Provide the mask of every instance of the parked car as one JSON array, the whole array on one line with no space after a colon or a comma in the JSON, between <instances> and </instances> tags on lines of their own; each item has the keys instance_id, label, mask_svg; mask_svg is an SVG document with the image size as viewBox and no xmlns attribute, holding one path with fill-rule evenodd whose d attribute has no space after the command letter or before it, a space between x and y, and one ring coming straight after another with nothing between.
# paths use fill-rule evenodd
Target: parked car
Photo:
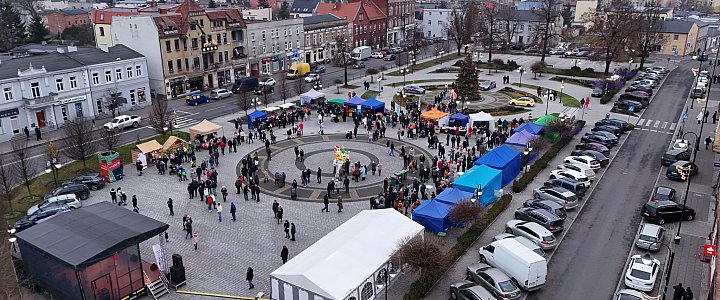
<instances>
[{"instance_id":1,"label":"parked car","mask_svg":"<svg viewBox=\"0 0 720 300\"><path fill-rule=\"evenodd\" d=\"M114 118L109 122L105 123L103 126L106 131L113 131L117 132L121 129L128 128L128 127L137 128L141 121L141 117L136 115L121 115Z\"/></svg>"},{"instance_id":2,"label":"parked car","mask_svg":"<svg viewBox=\"0 0 720 300\"><path fill-rule=\"evenodd\" d=\"M565 207L552 200L533 199L529 199L523 203L523 207L530 208L534 208L543 209L549 212L563 220L567 219L567 213Z\"/></svg>"},{"instance_id":3,"label":"parked car","mask_svg":"<svg viewBox=\"0 0 720 300\"><path fill-rule=\"evenodd\" d=\"M600 88L594 88L591 93L591 96L594 97L603 97L601 96L605 95L605 90Z\"/></svg>"},{"instance_id":4,"label":"parked car","mask_svg":"<svg viewBox=\"0 0 720 300\"><path fill-rule=\"evenodd\" d=\"M633 255L630 259L626 270L624 282L626 286L637 290L649 292L653 290L660 267L660 261L653 258L649 261L647 261L640 255Z\"/></svg>"},{"instance_id":5,"label":"parked car","mask_svg":"<svg viewBox=\"0 0 720 300\"><path fill-rule=\"evenodd\" d=\"M626 87L625 92L629 92L640 91L646 93L650 96L654 95L653 94L653 89L648 87L636 86L631 86L627 88Z\"/></svg>"},{"instance_id":6,"label":"parked car","mask_svg":"<svg viewBox=\"0 0 720 300\"><path fill-rule=\"evenodd\" d=\"M463 281L463 282L452 284L450 288L451 299L456 300L494 300L495 298L491 293L479 285L473 282L469 281Z\"/></svg>"},{"instance_id":7,"label":"parked car","mask_svg":"<svg viewBox=\"0 0 720 300\"><path fill-rule=\"evenodd\" d=\"M372 58L376 58L381 59L384 57L382 53L380 52L373 52L371 55Z\"/></svg>"},{"instance_id":8,"label":"parked car","mask_svg":"<svg viewBox=\"0 0 720 300\"><path fill-rule=\"evenodd\" d=\"M357 61L353 64L353 69L356 69L365 68L365 63L363 61L359 60Z\"/></svg>"},{"instance_id":9,"label":"parked car","mask_svg":"<svg viewBox=\"0 0 720 300\"><path fill-rule=\"evenodd\" d=\"M604 154L594 150L573 150L570 155L584 155L592 157L598 161L601 165L603 167L608 165L609 163L609 158L605 155Z\"/></svg>"},{"instance_id":10,"label":"parked car","mask_svg":"<svg viewBox=\"0 0 720 300\"><path fill-rule=\"evenodd\" d=\"M563 220L549 211L541 208L519 207L515 212L515 219L526 221L531 221L537 223L541 225L553 233L559 233L564 229L563 224Z\"/></svg>"},{"instance_id":11,"label":"parked car","mask_svg":"<svg viewBox=\"0 0 720 300\"><path fill-rule=\"evenodd\" d=\"M563 162L557 166L558 171L559 170L570 170L578 172L586 175L590 180L594 180L596 177L596 175L594 171L588 167L583 165L573 164L574 163Z\"/></svg>"},{"instance_id":12,"label":"parked car","mask_svg":"<svg viewBox=\"0 0 720 300\"><path fill-rule=\"evenodd\" d=\"M690 154L688 150L678 149L671 149L666 152L665 152L661 158L661 165L664 166L668 166L676 162L681 160L688 161L690 158Z\"/></svg>"},{"instance_id":13,"label":"parked car","mask_svg":"<svg viewBox=\"0 0 720 300\"><path fill-rule=\"evenodd\" d=\"M203 103L208 103L210 98L200 93L191 93L186 96L186 104L189 105L196 106Z\"/></svg>"},{"instance_id":14,"label":"parked car","mask_svg":"<svg viewBox=\"0 0 720 300\"><path fill-rule=\"evenodd\" d=\"M322 65L317 65L316 67L312 69L313 72L318 74L325 73L326 71L326 67Z\"/></svg>"},{"instance_id":15,"label":"parked car","mask_svg":"<svg viewBox=\"0 0 720 300\"><path fill-rule=\"evenodd\" d=\"M547 269L547 263L546 259L540 256L513 239L504 239L495 241L479 249L480 262L488 264L499 269L510 277L513 282L519 287L530 292L541 288L546 285Z\"/></svg>"},{"instance_id":16,"label":"parked car","mask_svg":"<svg viewBox=\"0 0 720 300\"><path fill-rule=\"evenodd\" d=\"M643 108L643 107L642 103L626 99L619 99L614 103L613 107L617 110L623 110L630 111L631 107L634 112L636 111L640 112Z\"/></svg>"},{"instance_id":17,"label":"parked car","mask_svg":"<svg viewBox=\"0 0 720 300\"><path fill-rule=\"evenodd\" d=\"M651 197L652 202L653 201L675 201L676 194L676 190L670 187L662 186L658 186L654 189L653 194Z\"/></svg>"},{"instance_id":18,"label":"parked car","mask_svg":"<svg viewBox=\"0 0 720 300\"><path fill-rule=\"evenodd\" d=\"M672 147L673 150L681 150L686 151L690 149L690 144L687 140L679 139L678 139L673 142Z\"/></svg>"},{"instance_id":19,"label":"parked car","mask_svg":"<svg viewBox=\"0 0 720 300\"><path fill-rule=\"evenodd\" d=\"M607 147L598 143L588 143L582 142L584 143L577 144L575 148L577 150L590 150L598 152L606 156L609 156L610 151Z\"/></svg>"},{"instance_id":20,"label":"parked car","mask_svg":"<svg viewBox=\"0 0 720 300\"><path fill-rule=\"evenodd\" d=\"M499 299L519 299L521 295L520 290L504 272L485 263L476 263L466 267L467 279L468 279L480 285Z\"/></svg>"},{"instance_id":21,"label":"parked car","mask_svg":"<svg viewBox=\"0 0 720 300\"><path fill-rule=\"evenodd\" d=\"M504 239L513 239L537 254L545 258L546 253L543 249L534 242L522 236L517 236L512 234L506 233L501 233L493 236L493 241L496 241Z\"/></svg>"},{"instance_id":22,"label":"parked car","mask_svg":"<svg viewBox=\"0 0 720 300\"><path fill-rule=\"evenodd\" d=\"M66 212L71 210L70 206L64 205L51 205L44 208L41 208L34 212L33 214L25 216L17 220L13 228L18 232L28 228L36 224L54 216L55 214Z\"/></svg>"},{"instance_id":23,"label":"parked car","mask_svg":"<svg viewBox=\"0 0 720 300\"><path fill-rule=\"evenodd\" d=\"M553 250L557 245L557 241L552 233L540 224L532 222L516 220L511 220L506 223L506 228L505 232L507 233L525 237L534 242L544 250Z\"/></svg>"},{"instance_id":24,"label":"parked car","mask_svg":"<svg viewBox=\"0 0 720 300\"><path fill-rule=\"evenodd\" d=\"M695 210L691 208L675 202L666 200L664 201L648 201L641 210L641 214L646 221L661 225L665 224L667 222L675 222L683 219L686 221L690 221L694 219L696 215Z\"/></svg>"},{"instance_id":25,"label":"parked car","mask_svg":"<svg viewBox=\"0 0 720 300\"><path fill-rule=\"evenodd\" d=\"M388 61L392 61L396 59L397 57L397 55L393 54L389 54L383 58L383 60Z\"/></svg>"},{"instance_id":26,"label":"parked car","mask_svg":"<svg viewBox=\"0 0 720 300\"><path fill-rule=\"evenodd\" d=\"M589 179L585 174L571 170L552 170L549 175L550 179L558 178L561 177L570 178L577 181L586 183L585 184L587 188L591 184Z\"/></svg>"},{"instance_id":27,"label":"parked car","mask_svg":"<svg viewBox=\"0 0 720 300\"><path fill-rule=\"evenodd\" d=\"M276 80L272 77L267 77L269 78L264 79L259 82L259 85L270 86L274 86L276 84Z\"/></svg>"},{"instance_id":28,"label":"parked car","mask_svg":"<svg viewBox=\"0 0 720 300\"><path fill-rule=\"evenodd\" d=\"M629 131L630 129L630 125L628 122L616 119L610 118L605 118L607 119L602 119L598 121L594 124L595 126L606 125L610 125L615 126L623 130L624 131Z\"/></svg>"},{"instance_id":29,"label":"parked car","mask_svg":"<svg viewBox=\"0 0 720 300\"><path fill-rule=\"evenodd\" d=\"M583 198L587 192L587 188L584 183L585 182L581 182L568 178L557 178L553 179L550 179L544 182L543 187L558 187L563 188L572 192L579 198Z\"/></svg>"},{"instance_id":30,"label":"parked car","mask_svg":"<svg viewBox=\"0 0 720 300\"><path fill-rule=\"evenodd\" d=\"M417 94L422 95L420 94L425 94L426 90L423 88L418 86L412 85L408 85L403 87L403 91L408 94Z\"/></svg>"},{"instance_id":31,"label":"parked car","mask_svg":"<svg viewBox=\"0 0 720 300\"><path fill-rule=\"evenodd\" d=\"M508 103L511 105L520 106L531 107L535 106L535 102L534 98L530 97L521 97L517 98L512 98Z\"/></svg>"},{"instance_id":32,"label":"parked car","mask_svg":"<svg viewBox=\"0 0 720 300\"><path fill-rule=\"evenodd\" d=\"M541 50L537 47L533 46L529 47L528 47L524 49L524 52L527 53L539 53L540 51Z\"/></svg>"},{"instance_id":33,"label":"parked car","mask_svg":"<svg viewBox=\"0 0 720 300\"><path fill-rule=\"evenodd\" d=\"M37 211L38 209L42 209L48 207L48 206L65 205L72 209L76 209L82 207L82 204L75 194L68 194L49 198L44 200L40 203L36 205L31 206L27 211L27 215L31 215Z\"/></svg>"},{"instance_id":34,"label":"parked car","mask_svg":"<svg viewBox=\"0 0 720 300\"><path fill-rule=\"evenodd\" d=\"M105 186L105 178L100 175L100 173L87 173L82 175L78 176L64 182L63 184L69 184L73 183L78 184L83 184L91 190L95 191L101 189Z\"/></svg>"},{"instance_id":35,"label":"parked car","mask_svg":"<svg viewBox=\"0 0 720 300\"><path fill-rule=\"evenodd\" d=\"M89 188L83 184L71 183L67 183L55 189L43 198L46 199L62 195L71 194L75 194L79 199L84 200L88 199L90 194Z\"/></svg>"},{"instance_id":36,"label":"parked car","mask_svg":"<svg viewBox=\"0 0 720 300\"><path fill-rule=\"evenodd\" d=\"M266 85L262 85L264 86L260 86L256 87L253 91L253 94L257 95L272 94L274 91L274 86Z\"/></svg>"},{"instance_id":37,"label":"parked car","mask_svg":"<svg viewBox=\"0 0 720 300\"><path fill-rule=\"evenodd\" d=\"M479 86L480 90L485 91L487 91L496 88L496 84L495 81L489 80L482 82Z\"/></svg>"},{"instance_id":38,"label":"parked car","mask_svg":"<svg viewBox=\"0 0 720 300\"><path fill-rule=\"evenodd\" d=\"M658 300L658 297L652 297L642 292L630 289L622 289L616 293L614 298L611 300Z\"/></svg>"},{"instance_id":39,"label":"parked car","mask_svg":"<svg viewBox=\"0 0 720 300\"><path fill-rule=\"evenodd\" d=\"M565 51L565 49L561 47L556 47L549 50L549 54L554 55L560 55L564 53Z\"/></svg>"},{"instance_id":40,"label":"parked car","mask_svg":"<svg viewBox=\"0 0 720 300\"><path fill-rule=\"evenodd\" d=\"M563 206L567 210L573 209L579 205L578 200L576 195L570 191L566 189L559 187L542 187L533 189L533 195L535 199L549 200L553 201Z\"/></svg>"},{"instance_id":41,"label":"parked car","mask_svg":"<svg viewBox=\"0 0 720 300\"><path fill-rule=\"evenodd\" d=\"M603 131L595 131L593 132L584 134L587 135L591 134L596 135L600 135L606 137L606 138L611 140L612 142L616 144L619 143L619 138L614 134L609 132Z\"/></svg>"},{"instance_id":42,"label":"parked car","mask_svg":"<svg viewBox=\"0 0 720 300\"><path fill-rule=\"evenodd\" d=\"M216 89L212 91L211 90L210 97L212 99L218 100L232 96L232 92L231 92L226 89L222 88L220 89Z\"/></svg>"},{"instance_id":43,"label":"parked car","mask_svg":"<svg viewBox=\"0 0 720 300\"><path fill-rule=\"evenodd\" d=\"M308 83L312 83L316 82L320 80L320 75L316 73L309 73L311 74L307 74L304 80Z\"/></svg>"},{"instance_id":44,"label":"parked car","mask_svg":"<svg viewBox=\"0 0 720 300\"><path fill-rule=\"evenodd\" d=\"M649 106L650 100L649 96L630 93L626 93L619 96L619 100L629 100L634 101L641 104L640 105L640 106L634 109L639 110L648 106Z\"/></svg>"},{"instance_id":45,"label":"parked car","mask_svg":"<svg viewBox=\"0 0 720 300\"><path fill-rule=\"evenodd\" d=\"M601 132L599 131L607 132L611 133L617 137L619 137L622 135L623 131L619 128L615 126L609 125L599 125L601 126L596 126L591 129L592 132Z\"/></svg>"},{"instance_id":46,"label":"parked car","mask_svg":"<svg viewBox=\"0 0 720 300\"><path fill-rule=\"evenodd\" d=\"M613 147L618 143L617 138L613 139L610 139L604 136L595 134L591 132L585 135L581 138L581 142L588 143L598 143L608 148L612 148Z\"/></svg>"},{"instance_id":47,"label":"parked car","mask_svg":"<svg viewBox=\"0 0 720 300\"><path fill-rule=\"evenodd\" d=\"M638 248L650 251L656 251L660 250L661 244L659 244L663 241L665 229L661 226L649 223L645 223L641 224L635 242L635 244Z\"/></svg>"},{"instance_id":48,"label":"parked car","mask_svg":"<svg viewBox=\"0 0 720 300\"><path fill-rule=\"evenodd\" d=\"M679 181L687 181L681 175L678 171L678 168L689 168L689 176L695 176L698 172L698 166L688 161L679 160L668 166L666 170L666 177L669 179Z\"/></svg>"},{"instance_id":49,"label":"parked car","mask_svg":"<svg viewBox=\"0 0 720 300\"><path fill-rule=\"evenodd\" d=\"M568 163L570 163L583 166L592 170L596 170L601 168L601 166L599 162L593 158L589 156L568 156L564 158L563 162Z\"/></svg>"}]
</instances>

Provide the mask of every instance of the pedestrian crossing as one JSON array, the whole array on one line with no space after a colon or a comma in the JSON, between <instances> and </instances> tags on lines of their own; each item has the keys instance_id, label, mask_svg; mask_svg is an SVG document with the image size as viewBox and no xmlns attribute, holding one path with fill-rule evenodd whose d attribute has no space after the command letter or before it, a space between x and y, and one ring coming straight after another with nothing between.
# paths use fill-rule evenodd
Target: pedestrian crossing
<instances>
[{"instance_id":1,"label":"pedestrian crossing","mask_svg":"<svg viewBox=\"0 0 720 300\"><path fill-rule=\"evenodd\" d=\"M201 122L200 120L196 120L190 117L197 114L198 113L196 113L179 110L175 110L175 115L173 120L173 124L175 129L183 128L193 126Z\"/></svg>"},{"instance_id":2,"label":"pedestrian crossing","mask_svg":"<svg viewBox=\"0 0 720 300\"><path fill-rule=\"evenodd\" d=\"M673 135L678 123L665 121L658 120L646 119L640 118L635 125L635 128L639 130L669 134Z\"/></svg>"}]
</instances>

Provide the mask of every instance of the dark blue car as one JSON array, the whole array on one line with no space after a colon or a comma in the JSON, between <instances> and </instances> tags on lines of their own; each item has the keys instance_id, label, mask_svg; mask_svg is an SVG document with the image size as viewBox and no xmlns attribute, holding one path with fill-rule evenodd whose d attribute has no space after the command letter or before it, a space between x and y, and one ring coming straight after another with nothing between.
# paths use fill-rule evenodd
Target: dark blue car
<instances>
[{"instance_id":1,"label":"dark blue car","mask_svg":"<svg viewBox=\"0 0 720 300\"><path fill-rule=\"evenodd\" d=\"M200 93L191 93L193 94L188 94L186 97L186 104L196 106L199 104L209 102L209 97L206 96Z\"/></svg>"}]
</instances>

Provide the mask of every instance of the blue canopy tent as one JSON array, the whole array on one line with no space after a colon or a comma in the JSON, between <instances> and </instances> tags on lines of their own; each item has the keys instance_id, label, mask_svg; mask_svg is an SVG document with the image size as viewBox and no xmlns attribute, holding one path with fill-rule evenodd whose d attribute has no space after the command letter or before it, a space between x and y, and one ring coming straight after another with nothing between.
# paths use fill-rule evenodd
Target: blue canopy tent
<instances>
[{"instance_id":1,"label":"blue canopy tent","mask_svg":"<svg viewBox=\"0 0 720 300\"><path fill-rule=\"evenodd\" d=\"M520 172L522 166L521 159L521 153L513 149L507 145L504 144L491 150L477 160L476 160L475 165L486 165L495 169L502 171L502 187L506 186L514 180Z\"/></svg>"},{"instance_id":2,"label":"blue canopy tent","mask_svg":"<svg viewBox=\"0 0 720 300\"><path fill-rule=\"evenodd\" d=\"M256 128L260 122L267 119L267 113L261 111L255 110L255 111L247 115L248 121L248 128Z\"/></svg>"},{"instance_id":3,"label":"blue canopy tent","mask_svg":"<svg viewBox=\"0 0 720 300\"><path fill-rule=\"evenodd\" d=\"M541 135L544 131L544 126L535 124L531 122L525 122L513 130L513 133L522 131L526 131L534 135Z\"/></svg>"},{"instance_id":4,"label":"blue canopy tent","mask_svg":"<svg viewBox=\"0 0 720 300\"><path fill-rule=\"evenodd\" d=\"M465 192L475 193L476 189L481 186L483 193L479 201L481 205L486 206L492 203L496 200L495 191L500 190L501 188L502 174L500 170L497 170L485 165L481 165L477 166L474 166L453 182L452 186Z\"/></svg>"},{"instance_id":5,"label":"blue canopy tent","mask_svg":"<svg viewBox=\"0 0 720 300\"><path fill-rule=\"evenodd\" d=\"M345 102L346 107L347 106L349 106L353 109L354 109L358 106L356 105L361 105L365 100L357 96L354 96L349 100Z\"/></svg>"},{"instance_id":6,"label":"blue canopy tent","mask_svg":"<svg viewBox=\"0 0 720 300\"><path fill-rule=\"evenodd\" d=\"M365 101L360 104L362 106L362 110L370 110L374 113L380 112L384 113L385 111L385 103L378 100L373 97L371 97L371 98Z\"/></svg>"},{"instance_id":7,"label":"blue canopy tent","mask_svg":"<svg viewBox=\"0 0 720 300\"><path fill-rule=\"evenodd\" d=\"M461 113L457 113L451 116L450 117L449 122L450 126L456 126L457 122L460 122L460 126L466 127L468 123L470 118L468 116Z\"/></svg>"},{"instance_id":8,"label":"blue canopy tent","mask_svg":"<svg viewBox=\"0 0 720 300\"><path fill-rule=\"evenodd\" d=\"M452 206L435 200L425 200L412 212L412 220L430 230L436 233L443 231L453 225L448 216Z\"/></svg>"},{"instance_id":9,"label":"blue canopy tent","mask_svg":"<svg viewBox=\"0 0 720 300\"><path fill-rule=\"evenodd\" d=\"M526 147L530 141L538 136L523 130L524 131L515 131L515 133L508 138L505 142L505 144L514 145L524 147Z\"/></svg>"},{"instance_id":10,"label":"blue canopy tent","mask_svg":"<svg viewBox=\"0 0 720 300\"><path fill-rule=\"evenodd\" d=\"M466 192L456 188L447 188L433 199L446 204L452 205L465 200L469 200L474 194L470 192Z\"/></svg>"}]
</instances>

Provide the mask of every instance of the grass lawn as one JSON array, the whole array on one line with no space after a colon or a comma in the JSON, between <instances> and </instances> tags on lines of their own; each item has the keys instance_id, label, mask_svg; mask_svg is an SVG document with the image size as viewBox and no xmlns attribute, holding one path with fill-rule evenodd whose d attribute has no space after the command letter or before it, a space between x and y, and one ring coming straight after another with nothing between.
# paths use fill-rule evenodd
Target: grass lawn
<instances>
[{"instance_id":1,"label":"grass lawn","mask_svg":"<svg viewBox=\"0 0 720 300\"><path fill-rule=\"evenodd\" d=\"M558 97L562 99L562 102L564 106L570 107L574 107L579 108L580 104L579 100L570 95L551 89L548 90L550 90L558 92ZM535 89L536 90L540 86L529 84L522 84L522 87L527 88ZM520 86L519 83L512 83L513 86ZM545 89L549 88L543 87L541 88Z\"/></svg>"},{"instance_id":2,"label":"grass lawn","mask_svg":"<svg viewBox=\"0 0 720 300\"><path fill-rule=\"evenodd\" d=\"M398 86L402 86L410 84L422 83L433 82L441 82L445 83L445 82L449 83L454 81L456 79L421 79L419 80L407 81L397 82L393 84L387 84L384 86L394 86L392 85Z\"/></svg>"},{"instance_id":3,"label":"grass lawn","mask_svg":"<svg viewBox=\"0 0 720 300\"><path fill-rule=\"evenodd\" d=\"M594 88L594 82L590 80L584 79L578 79L569 77L559 76L554 76L549 79L551 80L559 82L563 81L567 83L587 88Z\"/></svg>"},{"instance_id":4,"label":"grass lawn","mask_svg":"<svg viewBox=\"0 0 720 300\"><path fill-rule=\"evenodd\" d=\"M408 74L438 65L439 65L441 60L439 59L434 59L424 62L416 64L410 68L413 72L408 72ZM464 57L461 55L457 55L457 53L450 53L452 54L447 54L443 56L442 63L447 62L451 60ZM393 71L384 75L393 76L403 76L399 71Z\"/></svg>"},{"instance_id":5,"label":"grass lawn","mask_svg":"<svg viewBox=\"0 0 720 300\"><path fill-rule=\"evenodd\" d=\"M368 90L360 96L363 100L364 99L376 98L380 93L379 91L369 90Z\"/></svg>"},{"instance_id":6,"label":"grass lawn","mask_svg":"<svg viewBox=\"0 0 720 300\"><path fill-rule=\"evenodd\" d=\"M398 105L401 107L405 107L407 104L412 103L417 103L418 99L418 96L412 95L406 95L404 98L400 96L394 95L393 96L393 101Z\"/></svg>"},{"instance_id":7,"label":"grass lawn","mask_svg":"<svg viewBox=\"0 0 720 300\"><path fill-rule=\"evenodd\" d=\"M24 215L29 207L40 202L41 198L55 188L54 180L52 173L44 173L30 180L30 189L32 192L32 196L28 197L27 189L25 185L20 185L13 190L12 209L5 217L9 224ZM74 161L64 165L57 171L57 180L59 184L66 180L85 172L99 172L99 162L96 155L92 155L86 162L88 170L84 170L82 161ZM132 143L115 148L115 150L120 153L121 160L125 165L125 172L133 172L134 166L128 164L132 164L131 153L137 143ZM188 141L190 135L185 132L176 131L172 134ZM161 144L165 142L170 135L165 136L156 136L155 139ZM140 143L151 140L152 139L141 140Z\"/></svg>"}]
</instances>

